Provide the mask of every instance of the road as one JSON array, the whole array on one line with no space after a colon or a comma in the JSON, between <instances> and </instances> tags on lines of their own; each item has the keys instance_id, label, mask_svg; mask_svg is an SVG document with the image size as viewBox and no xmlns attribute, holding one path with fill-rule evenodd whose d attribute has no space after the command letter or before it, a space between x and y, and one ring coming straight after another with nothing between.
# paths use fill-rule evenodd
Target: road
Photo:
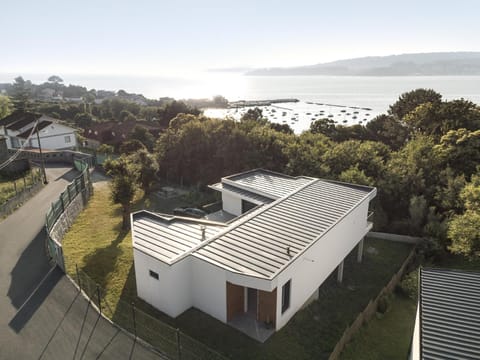
<instances>
[{"instance_id":1,"label":"road","mask_svg":"<svg viewBox=\"0 0 480 360\"><path fill-rule=\"evenodd\" d=\"M45 235L44 224L46 211L68 184L79 173L69 168L61 167L49 167L46 172L50 183L20 208L0 223L0 359L74 359L162 359L160 356L115 327L99 315L58 268L54 268L48 263L45 253Z\"/></svg>"}]
</instances>

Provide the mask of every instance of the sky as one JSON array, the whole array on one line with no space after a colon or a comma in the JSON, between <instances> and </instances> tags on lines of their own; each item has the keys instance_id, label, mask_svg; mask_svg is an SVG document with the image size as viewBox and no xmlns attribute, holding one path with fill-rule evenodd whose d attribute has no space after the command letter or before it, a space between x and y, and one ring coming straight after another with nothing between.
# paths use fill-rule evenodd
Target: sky
<instances>
[{"instance_id":1,"label":"sky","mask_svg":"<svg viewBox=\"0 0 480 360\"><path fill-rule=\"evenodd\" d=\"M480 3L474 0L438 1L422 0L384 1L313 1L297 0L293 1L247 0L242 1L190 0L165 1L81 0L17 0L2 2L0 14L1 34L0 73L26 73L138 75L183 75L212 68L297 66L313 64L354 57L422 52L449 51L480 51L480 22L478 18Z\"/></svg>"}]
</instances>

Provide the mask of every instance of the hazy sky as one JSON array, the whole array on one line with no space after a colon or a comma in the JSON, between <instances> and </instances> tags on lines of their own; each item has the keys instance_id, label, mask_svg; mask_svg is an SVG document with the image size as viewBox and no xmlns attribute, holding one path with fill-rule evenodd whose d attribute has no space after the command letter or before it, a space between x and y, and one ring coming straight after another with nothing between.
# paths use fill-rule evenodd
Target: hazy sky
<instances>
[{"instance_id":1,"label":"hazy sky","mask_svg":"<svg viewBox=\"0 0 480 360\"><path fill-rule=\"evenodd\" d=\"M248 66L253 67L303 65L361 56L440 51L480 51L480 22L478 18L480 6L476 0L436 1L425 0L379 1L307 1L303 0L285 1L211 1L84 0L80 1L58 0L14 0L2 1L0 13L1 35L0 72L7 73L22 72L96 74L176 74L211 68Z\"/></svg>"}]
</instances>

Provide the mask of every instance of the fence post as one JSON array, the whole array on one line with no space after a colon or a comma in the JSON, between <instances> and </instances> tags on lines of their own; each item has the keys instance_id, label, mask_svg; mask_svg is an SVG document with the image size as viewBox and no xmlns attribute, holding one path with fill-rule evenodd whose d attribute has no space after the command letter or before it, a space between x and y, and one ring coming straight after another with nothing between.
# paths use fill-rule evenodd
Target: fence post
<instances>
[{"instance_id":1,"label":"fence post","mask_svg":"<svg viewBox=\"0 0 480 360\"><path fill-rule=\"evenodd\" d=\"M65 206L63 198L63 192L60 196L60 200L62 207L62 213L66 212L65 211Z\"/></svg>"},{"instance_id":2,"label":"fence post","mask_svg":"<svg viewBox=\"0 0 480 360\"><path fill-rule=\"evenodd\" d=\"M136 311L135 304L134 302L130 303L132 304L132 312L133 322L134 330L135 340L137 337L136 320Z\"/></svg>"},{"instance_id":3,"label":"fence post","mask_svg":"<svg viewBox=\"0 0 480 360\"><path fill-rule=\"evenodd\" d=\"M79 287L79 291L81 291L82 290L81 286L81 282L78 268L78 264L75 264L76 270L77 280Z\"/></svg>"},{"instance_id":4,"label":"fence post","mask_svg":"<svg viewBox=\"0 0 480 360\"><path fill-rule=\"evenodd\" d=\"M100 314L102 313L101 304L100 289L100 288L98 284L96 284L97 294L99 309Z\"/></svg>"},{"instance_id":5,"label":"fence post","mask_svg":"<svg viewBox=\"0 0 480 360\"><path fill-rule=\"evenodd\" d=\"M176 330L176 336L177 348L177 352L178 360L181 360L181 349L180 336L180 332L178 328Z\"/></svg>"}]
</instances>

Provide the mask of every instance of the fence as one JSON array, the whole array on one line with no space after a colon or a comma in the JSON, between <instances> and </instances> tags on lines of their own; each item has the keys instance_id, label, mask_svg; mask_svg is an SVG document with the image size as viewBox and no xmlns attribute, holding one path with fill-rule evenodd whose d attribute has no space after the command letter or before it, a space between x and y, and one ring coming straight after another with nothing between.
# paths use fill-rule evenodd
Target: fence
<instances>
[{"instance_id":1,"label":"fence","mask_svg":"<svg viewBox=\"0 0 480 360\"><path fill-rule=\"evenodd\" d=\"M66 188L64 192L60 195L59 199L52 204L46 215L47 245L47 253L64 272L65 270L63 252L61 244L61 240L76 216L86 203L93 191L93 189L90 178L89 165L95 163L92 161L86 161L84 158L79 160L74 160L74 165L77 170L82 171L80 175L73 180ZM70 205L75 202L82 206L76 206L74 210L74 214L69 214ZM83 195L80 197L77 195Z\"/></svg>"},{"instance_id":2,"label":"fence","mask_svg":"<svg viewBox=\"0 0 480 360\"><path fill-rule=\"evenodd\" d=\"M367 322L376 314L379 301L384 295L394 292L393 291L400 281L407 267L414 258L416 250L414 247L398 271L393 276L387 285L383 288L375 299L369 301L369 302L365 309L359 314L355 320L344 332L341 338L337 343L329 357L329 360L333 360L338 359L345 346L353 337L356 334L363 324Z\"/></svg>"},{"instance_id":3,"label":"fence","mask_svg":"<svg viewBox=\"0 0 480 360\"><path fill-rule=\"evenodd\" d=\"M29 175L23 177L10 182L1 184L1 190L2 196L0 196L0 203L3 202L0 206L0 218L8 215L13 212L16 208L35 194L42 186L42 177L39 169L32 169Z\"/></svg>"},{"instance_id":4,"label":"fence","mask_svg":"<svg viewBox=\"0 0 480 360\"><path fill-rule=\"evenodd\" d=\"M227 358L198 341L156 318L137 308L134 302L121 299L115 304L111 304L106 296L107 292L102 288L84 272L76 267L76 280L79 287L85 294L96 306L101 314L112 320L117 325L131 333L135 338L139 338L147 342L160 353L171 359L182 360L201 360L205 359L214 360L226 360Z\"/></svg>"}]
</instances>

